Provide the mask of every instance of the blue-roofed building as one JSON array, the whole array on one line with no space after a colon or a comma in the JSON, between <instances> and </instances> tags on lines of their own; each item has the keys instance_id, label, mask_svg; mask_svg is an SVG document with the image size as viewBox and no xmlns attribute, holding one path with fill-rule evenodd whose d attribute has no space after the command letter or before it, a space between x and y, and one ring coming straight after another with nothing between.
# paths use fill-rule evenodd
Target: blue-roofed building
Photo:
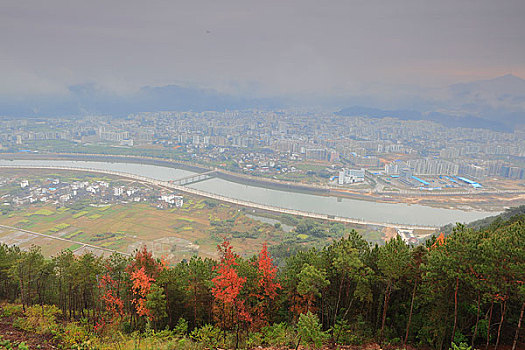
<instances>
[{"instance_id":1,"label":"blue-roofed building","mask_svg":"<svg viewBox=\"0 0 525 350\"><path fill-rule=\"evenodd\" d=\"M430 183L415 176L411 176L411 178L412 178L427 186L431 184Z\"/></svg>"},{"instance_id":2,"label":"blue-roofed building","mask_svg":"<svg viewBox=\"0 0 525 350\"><path fill-rule=\"evenodd\" d=\"M458 179L466 183L471 185L472 187L477 188L481 188L482 186L482 185L472 180L462 177L457 176Z\"/></svg>"}]
</instances>

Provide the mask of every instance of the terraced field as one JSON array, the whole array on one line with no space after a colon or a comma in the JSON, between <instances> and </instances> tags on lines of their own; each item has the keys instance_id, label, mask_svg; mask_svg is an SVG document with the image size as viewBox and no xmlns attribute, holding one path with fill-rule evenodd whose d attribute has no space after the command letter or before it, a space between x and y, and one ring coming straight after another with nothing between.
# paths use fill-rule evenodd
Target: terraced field
<instances>
[{"instance_id":1,"label":"terraced field","mask_svg":"<svg viewBox=\"0 0 525 350\"><path fill-rule=\"evenodd\" d=\"M222 204L215 204L212 209L201 199L187 198L184 207L164 210L147 203L116 204L101 207L87 206L78 211L64 207L58 208L48 205L32 205L22 210L12 212L7 215L0 215L0 224L43 234L46 236L37 236L30 233L12 229L0 228L0 243L16 244L25 249L34 244L41 246L45 255L53 255L64 249L69 249L78 252L86 250L82 243L90 244L131 254L134 250L146 245L158 255L162 255L171 260L179 260L197 254L204 256L215 257L217 243L221 241L224 235L228 236L233 232L257 232L256 236L232 238L232 242L242 252L249 255L258 251L264 242L277 243L283 231L271 225L249 218L241 210ZM54 238L71 239L71 243L59 240Z\"/></svg>"},{"instance_id":2,"label":"terraced field","mask_svg":"<svg viewBox=\"0 0 525 350\"><path fill-rule=\"evenodd\" d=\"M51 257L65 248L79 254L89 250L98 255L108 255L114 250L128 255L145 245L157 256L162 256L173 262L196 255L216 258L216 246L226 237L231 241L237 252L246 256L258 253L265 242L271 246L283 243L284 249L289 249L291 244L320 247L343 235L344 231L333 231L329 223L322 224L325 235L313 235L306 232L295 232L294 227L303 219L284 214L279 214L244 208L231 204L186 194L184 198L184 206L180 208L161 209L153 202L123 202L119 204L95 204L85 200L64 206L52 204L36 203L0 211L0 230L0 243L15 244L26 250L33 245L41 246L43 253ZM94 180L99 177L67 171L33 171L9 170L1 175L17 180L0 188L0 196L18 191L20 180L40 181L58 178L63 182ZM338 224L349 229L354 228L372 243L383 243L382 226ZM116 178L99 178L110 183L124 184L124 180Z\"/></svg>"}]
</instances>

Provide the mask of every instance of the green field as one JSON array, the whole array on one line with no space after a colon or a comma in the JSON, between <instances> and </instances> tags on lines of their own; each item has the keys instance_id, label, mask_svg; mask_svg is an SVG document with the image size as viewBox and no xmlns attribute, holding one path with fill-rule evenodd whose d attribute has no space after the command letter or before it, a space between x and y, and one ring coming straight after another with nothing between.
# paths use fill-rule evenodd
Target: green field
<instances>
[{"instance_id":1,"label":"green field","mask_svg":"<svg viewBox=\"0 0 525 350\"><path fill-rule=\"evenodd\" d=\"M257 215L273 220L268 223L263 222L254 217L248 217L244 212L254 214L255 210L248 210L228 204L184 194L184 208L159 209L154 203L136 202L124 204L94 205L88 202L78 202L64 207L40 203L12 209L0 215L0 224L27 230L48 235L48 238L39 237L35 238L28 234L18 233L10 231L0 232L0 242L19 245L23 248L29 248L32 244L41 245L46 255L53 255L64 249L71 247L80 248L83 243L112 249L131 254L138 249L145 245L157 255L175 261L197 254L203 257L217 257L217 245L225 238L230 239L236 251L242 255L249 256L258 252L264 243L287 250L292 246L307 248L312 246L321 247L347 234L349 229L356 228L369 242L383 244L381 228L314 222L325 233L317 234L310 232L298 231L284 232L279 223L288 226L288 231L306 219L266 212L258 212ZM63 181L94 179L98 177L70 172L66 172L62 175L55 172L40 174L10 171L9 175L21 177L36 181L48 178L59 178ZM72 241L52 240L53 236ZM119 180L104 179L118 184ZM7 189L0 187L0 195ZM339 225L335 231L334 225Z\"/></svg>"},{"instance_id":2,"label":"green field","mask_svg":"<svg viewBox=\"0 0 525 350\"><path fill-rule=\"evenodd\" d=\"M200 256L216 257L216 246L223 236L229 236L232 231L258 231L258 236L247 238L234 238L233 242L241 253L252 254L259 250L264 242L277 243L282 232L271 225L261 223L238 213L236 209L222 204L210 208L200 199L186 200L185 209L163 210L146 203L117 204L103 207L93 207L88 205L76 210L60 208L47 205L31 205L21 210L16 210L7 215L0 215L0 224L21 228L36 232L43 233L83 243L87 243L131 253L145 243L160 255L172 255L172 259L179 259L196 252L177 252L178 247L195 244L199 246L197 250ZM224 223L213 227L212 223ZM47 249L51 255L57 252ZM63 248L60 243L57 247Z\"/></svg>"}]
</instances>

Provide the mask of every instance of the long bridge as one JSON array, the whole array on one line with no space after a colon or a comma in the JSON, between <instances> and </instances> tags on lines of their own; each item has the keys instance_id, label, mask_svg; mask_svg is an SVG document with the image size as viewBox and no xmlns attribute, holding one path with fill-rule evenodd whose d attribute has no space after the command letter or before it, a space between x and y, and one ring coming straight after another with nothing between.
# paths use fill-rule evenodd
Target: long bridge
<instances>
[{"instance_id":1,"label":"long bridge","mask_svg":"<svg viewBox=\"0 0 525 350\"><path fill-rule=\"evenodd\" d=\"M310 212L267 205L244 200L240 200L211 193L177 184L173 181L166 181L158 180L143 176L128 173L109 170L89 168L60 166L30 166L0 165L0 168L23 169L47 169L99 173L117 176L132 179L165 188L195 195L209 198L238 205L246 207L269 211L280 213L330 221L345 223L364 225L385 226L394 227L398 229L412 229L433 230L437 228L433 226L413 225L394 223L377 222L324 214ZM203 173L208 176L211 174Z\"/></svg>"},{"instance_id":2,"label":"long bridge","mask_svg":"<svg viewBox=\"0 0 525 350\"><path fill-rule=\"evenodd\" d=\"M174 180L170 180L169 183L172 184L181 186L190 184L206 180L213 177L217 172L216 170L213 170L188 176Z\"/></svg>"}]
</instances>

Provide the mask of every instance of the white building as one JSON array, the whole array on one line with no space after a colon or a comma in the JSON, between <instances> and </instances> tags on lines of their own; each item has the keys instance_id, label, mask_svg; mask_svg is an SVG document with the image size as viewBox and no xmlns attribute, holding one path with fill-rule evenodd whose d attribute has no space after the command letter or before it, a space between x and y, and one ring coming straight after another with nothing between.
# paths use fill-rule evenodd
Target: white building
<instances>
[{"instance_id":1,"label":"white building","mask_svg":"<svg viewBox=\"0 0 525 350\"><path fill-rule=\"evenodd\" d=\"M114 197L115 196L121 196L123 193L123 188L121 187L115 187L113 190Z\"/></svg>"},{"instance_id":2,"label":"white building","mask_svg":"<svg viewBox=\"0 0 525 350\"><path fill-rule=\"evenodd\" d=\"M98 186L88 186L87 188L86 186L86 191L92 193L92 194L96 194L99 190Z\"/></svg>"},{"instance_id":3,"label":"white building","mask_svg":"<svg viewBox=\"0 0 525 350\"><path fill-rule=\"evenodd\" d=\"M21 188L27 188L25 187L29 186L29 184L28 180L23 180L20 184Z\"/></svg>"},{"instance_id":4,"label":"white building","mask_svg":"<svg viewBox=\"0 0 525 350\"><path fill-rule=\"evenodd\" d=\"M339 185L348 184L353 183L364 182L365 171L362 167L362 169L347 169L343 168L339 173L339 177L338 181Z\"/></svg>"},{"instance_id":5,"label":"white building","mask_svg":"<svg viewBox=\"0 0 525 350\"><path fill-rule=\"evenodd\" d=\"M169 204L175 205L177 207L182 207L184 202L183 201L183 196L172 194L168 194L170 195L162 195L159 199Z\"/></svg>"}]
</instances>

